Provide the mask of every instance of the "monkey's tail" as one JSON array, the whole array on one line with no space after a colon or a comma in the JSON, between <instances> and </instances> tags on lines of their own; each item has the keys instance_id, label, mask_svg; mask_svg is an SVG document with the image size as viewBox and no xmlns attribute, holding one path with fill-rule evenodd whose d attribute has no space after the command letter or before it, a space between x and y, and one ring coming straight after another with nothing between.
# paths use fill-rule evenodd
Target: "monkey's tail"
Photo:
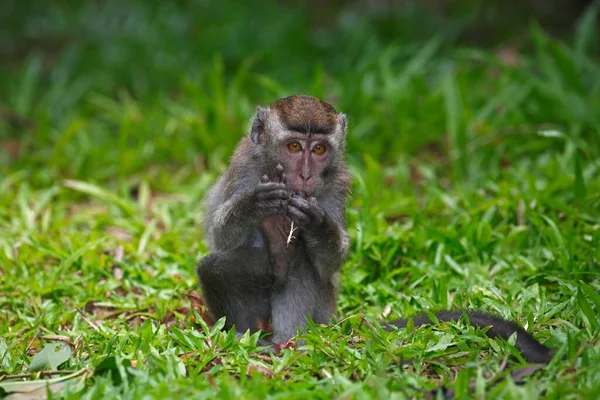
<instances>
[{"instance_id":1,"label":"monkey's tail","mask_svg":"<svg viewBox=\"0 0 600 400\"><path fill-rule=\"evenodd\" d=\"M515 346L521 353L525 360L532 363L542 363L546 364L550 362L554 355L554 351L542 344L514 322L508 321L496 316L476 311L443 311L434 313L439 322L457 321L466 314L470 325L480 328L489 328L486 333L489 338L500 337L506 340L516 331L517 335ZM389 331L393 330L392 326L399 328L405 328L410 318L406 318L386 323L385 329ZM433 322L427 314L420 314L412 317L415 326L419 326Z\"/></svg>"}]
</instances>

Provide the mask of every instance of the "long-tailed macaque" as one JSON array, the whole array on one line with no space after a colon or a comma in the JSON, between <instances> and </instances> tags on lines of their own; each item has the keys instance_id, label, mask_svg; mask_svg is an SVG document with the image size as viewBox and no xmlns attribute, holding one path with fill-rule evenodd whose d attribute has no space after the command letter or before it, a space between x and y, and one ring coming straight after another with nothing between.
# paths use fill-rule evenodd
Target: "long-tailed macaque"
<instances>
[{"instance_id":1,"label":"long-tailed macaque","mask_svg":"<svg viewBox=\"0 0 600 400\"><path fill-rule=\"evenodd\" d=\"M252 123L250 134L241 139L227 169L207 195L204 223L207 241L211 253L200 261L197 272L209 311L215 319L225 316L227 329L235 325L237 332L262 330L272 332L271 342L277 344L292 338L298 329L304 327L309 316L315 323L327 323L335 310L338 275L349 249L349 239L345 226L345 204L349 189L350 177L344 158L347 118L328 104L310 96L290 96L276 101L266 108L259 107ZM465 312L471 326L490 327L485 334L506 339L517 333L516 346L527 360L533 362L548 362L552 357L552 352L514 323L480 312ZM440 321L457 320L464 314L460 311L448 311L435 314ZM426 315L414 317L415 326L431 322ZM389 323L388 327L405 327L406 319Z\"/></svg>"}]
</instances>

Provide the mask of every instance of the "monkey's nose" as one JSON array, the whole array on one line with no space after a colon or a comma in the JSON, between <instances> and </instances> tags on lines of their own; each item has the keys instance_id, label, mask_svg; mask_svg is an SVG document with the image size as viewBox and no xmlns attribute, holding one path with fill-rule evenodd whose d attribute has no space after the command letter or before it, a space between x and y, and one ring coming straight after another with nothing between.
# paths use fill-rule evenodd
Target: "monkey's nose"
<instances>
[{"instance_id":1,"label":"monkey's nose","mask_svg":"<svg viewBox=\"0 0 600 400\"><path fill-rule=\"evenodd\" d=\"M304 175L306 174L300 173L299 176L305 183L312 179L312 175L307 174L307 176Z\"/></svg>"}]
</instances>

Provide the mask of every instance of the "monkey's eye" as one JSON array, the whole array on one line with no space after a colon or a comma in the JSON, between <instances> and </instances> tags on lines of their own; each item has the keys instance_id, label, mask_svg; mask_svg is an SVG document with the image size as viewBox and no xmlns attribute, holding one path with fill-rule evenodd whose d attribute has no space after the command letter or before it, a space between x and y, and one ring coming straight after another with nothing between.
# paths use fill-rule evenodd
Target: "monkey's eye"
<instances>
[{"instance_id":1,"label":"monkey's eye","mask_svg":"<svg viewBox=\"0 0 600 400\"><path fill-rule=\"evenodd\" d=\"M313 148L313 152L320 155L324 153L326 149L324 145L318 144Z\"/></svg>"},{"instance_id":2,"label":"monkey's eye","mask_svg":"<svg viewBox=\"0 0 600 400\"><path fill-rule=\"evenodd\" d=\"M293 143L288 144L288 149L293 152L297 152L301 150L302 148L300 144L301 143L295 142L291 142Z\"/></svg>"}]
</instances>

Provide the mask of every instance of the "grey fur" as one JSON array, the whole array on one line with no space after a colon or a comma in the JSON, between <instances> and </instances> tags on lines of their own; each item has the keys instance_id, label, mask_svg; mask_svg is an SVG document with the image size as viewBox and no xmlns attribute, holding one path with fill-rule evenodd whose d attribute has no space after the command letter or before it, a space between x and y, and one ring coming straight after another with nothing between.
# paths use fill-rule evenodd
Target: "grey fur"
<instances>
[{"instance_id":1,"label":"grey fur","mask_svg":"<svg viewBox=\"0 0 600 400\"><path fill-rule=\"evenodd\" d=\"M201 286L210 311L214 318L226 317L226 327L236 326L237 331L255 330L258 318L270 320L273 331L272 342L279 343L286 341L305 325L308 317L317 323L327 323L333 312L337 287L337 272L347 256L349 240L345 227L345 202L349 187L349 176L343 156L346 130L346 118L342 113L337 116L338 124L332 135L319 137L330 149L328 163L323 171L325 175L309 200L288 194L283 198L280 191L288 189L285 184L273 181L261 182L263 175L271 177L276 166L283 162L279 144L294 133L287 130L275 109L259 107L251 125L250 134L242 139L231 159L229 167L209 192L205 200L206 211L204 220L205 236L211 254L200 261L197 270ZM287 235L289 223L293 220L297 228L292 245L273 249L262 224L269 220L284 224L274 229Z\"/></svg>"}]
</instances>

